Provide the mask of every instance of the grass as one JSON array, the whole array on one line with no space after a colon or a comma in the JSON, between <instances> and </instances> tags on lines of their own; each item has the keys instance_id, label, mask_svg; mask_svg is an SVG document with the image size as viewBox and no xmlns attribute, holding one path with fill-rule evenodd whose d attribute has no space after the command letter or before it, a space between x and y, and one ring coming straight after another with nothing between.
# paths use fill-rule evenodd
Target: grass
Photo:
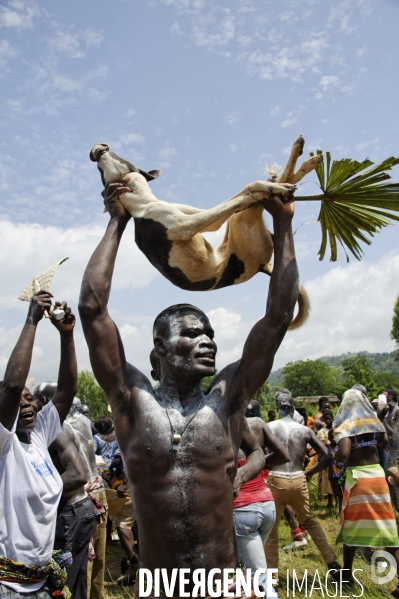
<instances>
[{"instance_id":1,"label":"grass","mask_svg":"<svg viewBox=\"0 0 399 599\"><path fill-rule=\"evenodd\" d=\"M397 583L396 576L391 582L384 585L378 585L371 580L371 567L359 551L355 558L354 567L364 571L355 573L364 588L363 594L360 586L356 584L353 588L348 589L343 586L341 595L339 584L337 589L332 583L328 585L328 596L325 586L325 576L327 569L314 543L310 540L307 547L287 553L280 550L279 561L280 583L279 598L288 597L312 597L316 599L329 596L344 597L361 596L367 599L381 599L391 597L390 593ZM116 584L116 580L120 574L120 561L125 555L118 541L107 545L106 563L107 567L105 594L107 599L129 599L133 596L132 587L121 587ZM311 484L309 488L313 513L320 523L330 544L334 546L338 555L338 560L342 565L342 545L335 546L338 523L338 510L328 511L325 502L320 502L317 498L317 491ZM291 543L290 528L283 517L279 529L279 544L280 548ZM301 581L306 569L308 578L307 589L307 594L296 587L294 596L292 574L295 569L297 579ZM311 593L312 583L317 569L324 590L317 589L319 585L316 578L315 587ZM286 574L287 569L290 575L288 590Z\"/></svg>"}]
</instances>

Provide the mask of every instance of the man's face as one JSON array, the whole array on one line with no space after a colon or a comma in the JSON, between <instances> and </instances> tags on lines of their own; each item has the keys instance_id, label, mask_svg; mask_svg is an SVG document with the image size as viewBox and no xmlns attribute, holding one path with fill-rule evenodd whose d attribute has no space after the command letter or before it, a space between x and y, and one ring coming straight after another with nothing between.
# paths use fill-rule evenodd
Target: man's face
<instances>
[{"instance_id":1,"label":"man's face","mask_svg":"<svg viewBox=\"0 0 399 599\"><path fill-rule=\"evenodd\" d=\"M325 423L327 428L330 429L332 427L333 419L332 417L328 415L328 416L325 417L324 420Z\"/></svg>"},{"instance_id":2,"label":"man's face","mask_svg":"<svg viewBox=\"0 0 399 599\"><path fill-rule=\"evenodd\" d=\"M392 395L388 394L387 397L387 404L391 411L397 404L392 396Z\"/></svg>"},{"instance_id":3,"label":"man's face","mask_svg":"<svg viewBox=\"0 0 399 599\"><path fill-rule=\"evenodd\" d=\"M35 425L38 411L38 404L29 389L25 388L21 395L20 404L20 410L19 414L16 428L17 432L25 432L33 429Z\"/></svg>"},{"instance_id":4,"label":"man's face","mask_svg":"<svg viewBox=\"0 0 399 599\"><path fill-rule=\"evenodd\" d=\"M166 361L174 367L178 368L181 374L198 374L201 378L215 374L215 359L217 348L215 342L213 341L214 333L209 321L205 315L187 313L187 314L178 315L169 322L169 335L163 341L164 348L166 349Z\"/></svg>"},{"instance_id":5,"label":"man's face","mask_svg":"<svg viewBox=\"0 0 399 599\"><path fill-rule=\"evenodd\" d=\"M323 413L327 411L330 411L331 409L331 404L327 402L325 403L324 403L321 409L322 414Z\"/></svg>"},{"instance_id":6,"label":"man's face","mask_svg":"<svg viewBox=\"0 0 399 599\"><path fill-rule=\"evenodd\" d=\"M87 406L82 406L80 410L80 412L84 415L88 417L89 415L89 407Z\"/></svg>"}]
</instances>

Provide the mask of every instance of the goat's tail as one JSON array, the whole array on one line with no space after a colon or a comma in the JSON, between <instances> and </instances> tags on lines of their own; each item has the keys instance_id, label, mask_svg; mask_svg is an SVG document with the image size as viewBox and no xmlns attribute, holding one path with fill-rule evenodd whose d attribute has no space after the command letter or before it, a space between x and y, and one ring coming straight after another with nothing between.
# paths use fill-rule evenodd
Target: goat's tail
<instances>
[{"instance_id":1,"label":"goat's tail","mask_svg":"<svg viewBox=\"0 0 399 599\"><path fill-rule=\"evenodd\" d=\"M300 327L305 323L309 316L311 308L311 303L308 295L301 283L299 287L298 300L298 310L297 314L290 324L288 330L296 329Z\"/></svg>"}]
</instances>

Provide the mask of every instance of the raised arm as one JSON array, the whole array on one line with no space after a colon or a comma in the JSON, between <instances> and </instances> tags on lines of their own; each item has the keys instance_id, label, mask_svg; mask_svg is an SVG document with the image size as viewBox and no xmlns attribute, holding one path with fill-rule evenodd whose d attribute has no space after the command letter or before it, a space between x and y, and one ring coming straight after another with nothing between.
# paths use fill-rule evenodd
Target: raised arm
<instances>
[{"instance_id":1,"label":"raised arm","mask_svg":"<svg viewBox=\"0 0 399 599\"><path fill-rule=\"evenodd\" d=\"M119 184L110 184L106 188L104 201L110 215L110 220L103 238L91 257L84 274L81 289L79 305L79 311L85 336L89 349L91 363L96 379L104 390L112 406L116 392L126 388L128 372L126 360L122 343L118 329L108 313L108 303L116 257L122 235L130 218L130 214L126 212L118 198L121 193L128 190Z\"/></svg>"},{"instance_id":2,"label":"raised arm","mask_svg":"<svg viewBox=\"0 0 399 599\"><path fill-rule=\"evenodd\" d=\"M270 282L265 315L254 326L250 332L244 346L242 358L238 363L235 375L235 387L246 405L252 396L260 387L270 374L275 355L284 337L292 318L298 295L299 281L291 223L294 212L294 204L292 198L284 202L276 197L264 201L265 208L273 216L274 234L274 265Z\"/></svg>"},{"instance_id":3,"label":"raised arm","mask_svg":"<svg viewBox=\"0 0 399 599\"><path fill-rule=\"evenodd\" d=\"M9 359L2 384L0 390L0 421L6 429L11 430L14 423L17 417L22 392L25 387L31 363L33 347L37 325L43 316L44 310L49 310L51 306L51 300L52 294L40 290L32 299L29 306L27 319L21 333L16 345Z\"/></svg>"},{"instance_id":4,"label":"raised arm","mask_svg":"<svg viewBox=\"0 0 399 599\"><path fill-rule=\"evenodd\" d=\"M60 352L60 362L57 386L57 390L52 399L52 401L58 411L61 423L64 421L70 410L74 397L77 392L78 382L78 377L76 356L73 332L76 320L70 309L65 302L61 302L60 306L65 312L65 316L62 321L58 321L52 318L51 321L60 334L61 351Z\"/></svg>"}]
</instances>

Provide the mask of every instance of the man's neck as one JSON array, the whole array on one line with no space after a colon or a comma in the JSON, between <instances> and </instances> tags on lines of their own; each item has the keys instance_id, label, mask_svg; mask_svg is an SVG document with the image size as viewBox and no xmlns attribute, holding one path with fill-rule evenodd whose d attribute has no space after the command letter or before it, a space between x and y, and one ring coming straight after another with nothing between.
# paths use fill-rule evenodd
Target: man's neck
<instances>
[{"instance_id":1,"label":"man's neck","mask_svg":"<svg viewBox=\"0 0 399 599\"><path fill-rule=\"evenodd\" d=\"M21 443L30 444L31 442L31 440L30 431L18 431L17 429L16 434L17 437Z\"/></svg>"},{"instance_id":2,"label":"man's neck","mask_svg":"<svg viewBox=\"0 0 399 599\"><path fill-rule=\"evenodd\" d=\"M203 390L201 386L201 381L191 382L191 383L179 381L168 377L165 377L161 382L157 390L159 394L173 405L174 404L180 405L184 408L190 405L195 401L199 400L203 395Z\"/></svg>"},{"instance_id":3,"label":"man's neck","mask_svg":"<svg viewBox=\"0 0 399 599\"><path fill-rule=\"evenodd\" d=\"M292 421L294 422L293 418L293 414L281 411L280 413L279 411L279 418L280 422L282 420L288 421L286 420Z\"/></svg>"}]
</instances>

